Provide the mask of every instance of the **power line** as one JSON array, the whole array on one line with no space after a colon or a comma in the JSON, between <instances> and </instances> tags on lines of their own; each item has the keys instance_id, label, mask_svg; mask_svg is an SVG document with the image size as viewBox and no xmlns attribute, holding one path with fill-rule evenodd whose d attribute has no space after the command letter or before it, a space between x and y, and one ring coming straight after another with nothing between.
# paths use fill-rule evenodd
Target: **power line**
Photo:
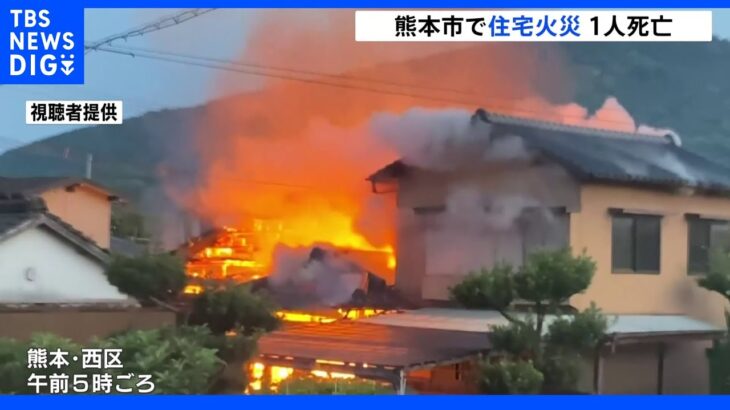
<instances>
[{"instance_id":1,"label":"power line","mask_svg":"<svg viewBox=\"0 0 730 410\"><path fill-rule=\"evenodd\" d=\"M459 94L471 96L476 96L474 92L450 88L445 88L415 84L408 84L378 79L360 77L343 74L338 74L314 71L303 69L296 69L278 66L265 65L242 61L221 59L212 57L202 56L138 47L113 45L114 48L121 51L138 52L148 53L197 60L207 61L217 63L244 67L261 70L267 70L327 78L338 80L343 80L397 87Z\"/></svg>"},{"instance_id":2,"label":"power line","mask_svg":"<svg viewBox=\"0 0 730 410\"><path fill-rule=\"evenodd\" d=\"M116 40L122 39L126 40L132 37L142 36L149 33L159 31L174 26L178 25L195 18L215 10L215 8L209 8L205 9L199 8L194 9L189 9L173 15L167 16L150 23L147 23L139 27L120 33L112 35L92 43L85 43L85 52L86 54L97 49L101 46L110 44Z\"/></svg>"},{"instance_id":3,"label":"power line","mask_svg":"<svg viewBox=\"0 0 730 410\"><path fill-rule=\"evenodd\" d=\"M490 103L490 101L496 102L520 104L521 100L509 100L485 99L463 91L442 89L441 91L463 93L480 99L476 100L467 100L446 96L438 96L377 88L343 82L334 82L316 78L305 78L291 74L295 73L304 74L303 70L286 69L290 74L271 72L271 70L282 70L282 68L277 68L260 65L256 67L249 63L195 56L170 52L113 46L98 47L96 50L122 55L176 63L180 64L240 73L250 75L276 78L286 80L370 92L458 105L472 107L485 105L490 110L499 110L513 114L521 114L532 118L539 117L546 113L537 111ZM592 119L592 123L630 125L626 122L613 120L600 120ZM335 75L308 71L307 76L326 76L332 78L338 77ZM585 116L571 115L562 115L563 118L571 118L581 120L588 120ZM418 87L414 85L409 85L393 83L400 87L416 87L423 90L429 90L429 87ZM344 76L339 79L353 79L357 77ZM363 81L373 81L368 79Z\"/></svg>"},{"instance_id":4,"label":"power line","mask_svg":"<svg viewBox=\"0 0 730 410\"><path fill-rule=\"evenodd\" d=\"M387 94L415 98L427 99L442 102L473 106L479 104L476 102L467 102L454 99L412 94L403 92L381 90L358 85L330 82L313 78L301 78L285 74L271 73L253 69L235 67L235 64L228 63L224 64L213 62L207 62L203 59L197 59L202 61L196 61L183 57L182 58L172 57L151 53L130 51L115 47L104 46L97 49L99 51L109 52L110 53L155 60L166 61L181 64L241 73L251 75L269 77L306 83L373 92L383 94Z\"/></svg>"}]
</instances>

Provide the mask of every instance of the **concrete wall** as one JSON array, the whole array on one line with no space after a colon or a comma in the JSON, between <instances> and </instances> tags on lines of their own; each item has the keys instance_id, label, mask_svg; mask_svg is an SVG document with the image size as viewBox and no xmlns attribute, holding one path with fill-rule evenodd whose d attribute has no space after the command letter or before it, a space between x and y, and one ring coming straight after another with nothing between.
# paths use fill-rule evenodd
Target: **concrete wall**
<instances>
[{"instance_id":1,"label":"concrete wall","mask_svg":"<svg viewBox=\"0 0 730 410\"><path fill-rule=\"evenodd\" d=\"M46 191L41 196L45 200L50 212L63 220L92 239L101 247L108 249L110 245L111 227L111 204L106 193L86 185L81 185L68 192L65 187L61 187Z\"/></svg>"},{"instance_id":2,"label":"concrete wall","mask_svg":"<svg viewBox=\"0 0 730 410\"><path fill-rule=\"evenodd\" d=\"M48 308L47 310L5 311L0 311L0 337L7 337L17 339L26 339L37 333L44 332L53 334L80 342L88 341L95 337L105 337L117 332L135 329L151 329L175 324L175 314L171 312L150 309L114 310L73 310Z\"/></svg>"},{"instance_id":3,"label":"concrete wall","mask_svg":"<svg viewBox=\"0 0 730 410\"><path fill-rule=\"evenodd\" d=\"M686 213L704 214L730 219L730 199L681 195L625 187L590 185L582 188L580 209L570 215L570 244L576 252L585 249L597 263L597 272L587 292L574 298L571 302L575 307L584 308L594 301L606 312L621 314L639 313L654 314L685 314L722 326L724 322L723 308L726 302L722 297L697 286L696 278L687 274L688 246L688 224L685 218ZM620 208L642 212L652 212L662 214L661 228L660 274L616 274L611 271L611 238L612 226L608 208Z\"/></svg>"},{"instance_id":4,"label":"concrete wall","mask_svg":"<svg viewBox=\"0 0 730 410\"><path fill-rule=\"evenodd\" d=\"M36 227L22 232L5 240L0 245L0 303L64 303L97 301L126 302L129 298L108 282L104 272L105 268L101 263L80 252L70 244L43 227Z\"/></svg>"},{"instance_id":5,"label":"concrete wall","mask_svg":"<svg viewBox=\"0 0 730 410\"><path fill-rule=\"evenodd\" d=\"M447 172L413 171L399 182L398 202L399 224L397 245L398 259L396 285L404 295L414 301L447 299L449 287L457 283L469 272L501 261L519 265L526 254L543 247L559 248L568 245L568 218L553 214L553 208L575 209L579 204L579 188L575 181L560 168L546 164L516 161L509 164L489 164L480 169ZM464 190L483 196L496 208L492 211L476 215L463 198L455 196Z\"/></svg>"}]
</instances>

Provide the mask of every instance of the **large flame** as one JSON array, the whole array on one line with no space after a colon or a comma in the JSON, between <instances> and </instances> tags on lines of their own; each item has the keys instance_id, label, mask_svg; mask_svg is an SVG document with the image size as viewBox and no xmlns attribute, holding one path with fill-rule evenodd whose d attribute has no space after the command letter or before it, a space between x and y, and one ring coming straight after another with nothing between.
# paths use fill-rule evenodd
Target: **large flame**
<instances>
[{"instance_id":1,"label":"large flame","mask_svg":"<svg viewBox=\"0 0 730 410\"><path fill-rule=\"evenodd\" d=\"M373 251L387 255L391 271L395 263L395 211L393 196L373 195L363 178L384 164L399 157L399 153L369 131L368 120L378 112L401 113L415 106L434 108L460 107L472 110L479 106L495 111L562 122L626 130L637 127L619 104L608 103L598 116L588 117L586 110L576 104L552 105L538 95L550 94L567 102L570 97L560 56L545 45L517 44L483 44L465 47L451 44L355 43L352 13L347 11L309 13L278 11L263 14L247 39L242 60L265 66L284 68L288 76L298 76L302 81L226 73L216 84L222 92L243 81L256 81L259 90L213 103L199 129L199 150L204 168L202 181L193 192L176 193L194 210L216 224L247 230L252 218L277 226L273 233L254 229L255 255L250 259L252 264L270 268L272 251L278 243L295 247L323 243L345 248ZM211 255L226 258L227 246L211 250Z\"/></svg>"}]
</instances>

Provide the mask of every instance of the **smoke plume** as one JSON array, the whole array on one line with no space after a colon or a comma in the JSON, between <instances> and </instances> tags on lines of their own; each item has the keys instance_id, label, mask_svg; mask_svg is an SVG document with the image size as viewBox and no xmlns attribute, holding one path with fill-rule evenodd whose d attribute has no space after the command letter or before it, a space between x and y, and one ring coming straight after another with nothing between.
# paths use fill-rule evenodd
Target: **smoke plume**
<instances>
[{"instance_id":1,"label":"smoke plume","mask_svg":"<svg viewBox=\"0 0 730 410\"><path fill-rule=\"evenodd\" d=\"M194 189L175 193L179 201L213 223L237 225L252 217L277 220L284 227L276 242L263 245L262 252L273 256L277 244L291 248L291 252L280 251L271 260L273 279L316 276L330 278L331 265L296 268L314 244L328 244L335 247L388 252L395 248L394 196L372 194L363 179L384 165L399 158L424 168L437 169L487 159L520 157L525 154L519 135L511 137L488 149L488 124L470 125L470 116L477 107L497 112L585 126L595 126L633 132L640 128L614 98L592 115L577 104L553 105L540 92L549 89L561 94L572 88L559 53L550 45L491 43L464 46L447 43L354 43L354 19L350 11L303 12L278 10L262 14L247 39L241 60L278 69L301 79L293 82L277 76L251 78L229 73L222 75L215 86L223 91L242 81L255 81L261 88L255 92L227 98L210 105L205 119L198 125L197 151L200 155L201 181ZM530 199L492 198L492 214L479 214L483 199L455 194L449 207L464 215L464 206L485 224L510 227L516 210L530 203ZM330 302L339 298L316 293ZM329 289L324 294L341 294Z\"/></svg>"},{"instance_id":2,"label":"smoke plume","mask_svg":"<svg viewBox=\"0 0 730 410\"><path fill-rule=\"evenodd\" d=\"M271 290L282 298L287 305L299 308L319 305L337 306L350 301L355 291L360 288L366 274L364 269L338 253L335 249L319 246L309 249L278 246L275 251L273 270L268 278L268 283Z\"/></svg>"}]
</instances>

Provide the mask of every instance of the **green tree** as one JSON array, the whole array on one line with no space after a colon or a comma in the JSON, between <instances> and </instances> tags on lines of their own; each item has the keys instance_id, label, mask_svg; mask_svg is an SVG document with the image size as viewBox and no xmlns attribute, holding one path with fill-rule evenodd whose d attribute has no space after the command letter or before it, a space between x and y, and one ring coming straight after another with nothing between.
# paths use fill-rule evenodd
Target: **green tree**
<instances>
[{"instance_id":1,"label":"green tree","mask_svg":"<svg viewBox=\"0 0 730 410\"><path fill-rule=\"evenodd\" d=\"M138 257L115 256L107 270L107 275L110 282L122 292L134 297L144 304L150 304L170 301L178 296L187 282L183 261L175 256L167 254L148 254Z\"/></svg>"},{"instance_id":2,"label":"green tree","mask_svg":"<svg viewBox=\"0 0 730 410\"><path fill-rule=\"evenodd\" d=\"M506 361L505 360L492 362L486 361L480 367L481 376L479 382L480 388L486 392L494 392L508 394L539 394L542 388L544 377L542 373L536 369L531 361Z\"/></svg>"},{"instance_id":3,"label":"green tree","mask_svg":"<svg viewBox=\"0 0 730 410\"><path fill-rule=\"evenodd\" d=\"M211 346L211 333L206 327L184 327L173 327L149 330L138 330L126 332L98 341L94 345L99 348L116 348L122 350L121 361L124 365L123 369L112 369L113 374L150 374L155 385L154 394L201 394L210 393L225 365L224 361L219 358L217 349ZM134 387L136 380L129 380L129 387Z\"/></svg>"},{"instance_id":4,"label":"green tree","mask_svg":"<svg viewBox=\"0 0 730 410\"><path fill-rule=\"evenodd\" d=\"M221 375L215 388L216 392L238 393L243 391L247 381L246 374L243 370L255 349L256 343L261 333L276 329L279 325L279 320L275 315L275 307L266 294L259 292L252 292L249 286L235 283L226 283L222 284L209 284L204 291L193 300L188 320L192 324L205 326L211 330L214 342L219 352L219 357L227 363L226 369Z\"/></svg>"},{"instance_id":5,"label":"green tree","mask_svg":"<svg viewBox=\"0 0 730 410\"><path fill-rule=\"evenodd\" d=\"M490 338L495 355L482 364L480 385L487 391L493 393L535 392L535 383L541 384L537 391L575 391L582 356L587 350L594 349L602 342L608 326L607 318L593 305L584 311L565 315L566 307L571 297L585 291L590 284L596 268L595 262L585 254L574 256L569 249L533 253L518 270L507 264L499 264L489 270L485 269L472 273L451 289L451 298L465 307L472 309L492 309L501 313L509 323L492 327ZM534 375L533 369L541 374L539 378ZM546 325L547 318L555 319Z\"/></svg>"},{"instance_id":6,"label":"green tree","mask_svg":"<svg viewBox=\"0 0 730 410\"><path fill-rule=\"evenodd\" d=\"M363 379L328 379L312 377L290 377L283 381L278 387L276 392L264 392L264 394L273 393L283 395L385 395L394 394L394 390L392 386L377 382Z\"/></svg>"},{"instance_id":7,"label":"green tree","mask_svg":"<svg viewBox=\"0 0 730 410\"><path fill-rule=\"evenodd\" d=\"M112 234L118 237L134 239L139 238L146 238L149 236L145 226L145 222L144 218L141 214L126 207L114 207L112 211L111 222L111 230Z\"/></svg>"},{"instance_id":8,"label":"green tree","mask_svg":"<svg viewBox=\"0 0 730 410\"><path fill-rule=\"evenodd\" d=\"M29 341L20 341L6 338L0 339L0 394L35 394L35 387L28 387L28 380L32 373L47 377L54 373L76 374L82 372L80 363L71 361L70 357L80 354L81 346L67 339L46 333L35 334ZM65 359L70 363L61 371L53 366L42 368L32 369L28 367L28 351L32 348L46 349L47 354L46 358L49 363L52 358L51 353L59 349L70 354Z\"/></svg>"},{"instance_id":9,"label":"green tree","mask_svg":"<svg viewBox=\"0 0 730 410\"><path fill-rule=\"evenodd\" d=\"M708 358L710 366L711 393L716 394L730 394L730 311L725 311L727 328L728 330L724 339L716 341L713 346L708 352ZM709 272L698 280L699 286L722 295L730 302L730 252L723 249L714 249L710 254Z\"/></svg>"},{"instance_id":10,"label":"green tree","mask_svg":"<svg viewBox=\"0 0 730 410\"><path fill-rule=\"evenodd\" d=\"M275 306L264 292L252 292L249 286L241 284L230 283L221 286L209 287L192 301L192 307L189 319L190 324L208 326L214 334L223 334L227 332L234 332L249 336L262 331L270 331L276 329L279 324L279 320L275 315Z\"/></svg>"},{"instance_id":11,"label":"green tree","mask_svg":"<svg viewBox=\"0 0 730 410\"><path fill-rule=\"evenodd\" d=\"M122 349L121 357L122 369L105 369L104 372L112 375L115 379L118 374L126 375L130 373L136 375L149 374L155 386L154 394L202 394L211 392L224 368L225 363L217 356L218 351L211 344L211 333L206 327L172 327L160 329L131 331L94 341L84 346L64 338L48 334L34 335L30 341L20 341L9 339L0 339L0 394L36 394L35 387L28 387L28 379L31 373L48 376L55 372L68 375L83 374L91 374L94 370L83 369L80 360L71 360L74 356L81 357L81 347ZM36 369L29 369L27 365L27 353L29 348L42 348L49 352L59 349L70 354L66 357L69 364L60 370L52 366ZM133 377L129 382L116 380L121 387L135 387L136 381Z\"/></svg>"},{"instance_id":12,"label":"green tree","mask_svg":"<svg viewBox=\"0 0 730 410\"><path fill-rule=\"evenodd\" d=\"M698 280L699 286L711 291L715 292L721 295L730 302L730 252L720 249L715 249L710 252L709 272ZM730 330L730 312L726 311L726 316L728 319L728 326Z\"/></svg>"}]
</instances>

